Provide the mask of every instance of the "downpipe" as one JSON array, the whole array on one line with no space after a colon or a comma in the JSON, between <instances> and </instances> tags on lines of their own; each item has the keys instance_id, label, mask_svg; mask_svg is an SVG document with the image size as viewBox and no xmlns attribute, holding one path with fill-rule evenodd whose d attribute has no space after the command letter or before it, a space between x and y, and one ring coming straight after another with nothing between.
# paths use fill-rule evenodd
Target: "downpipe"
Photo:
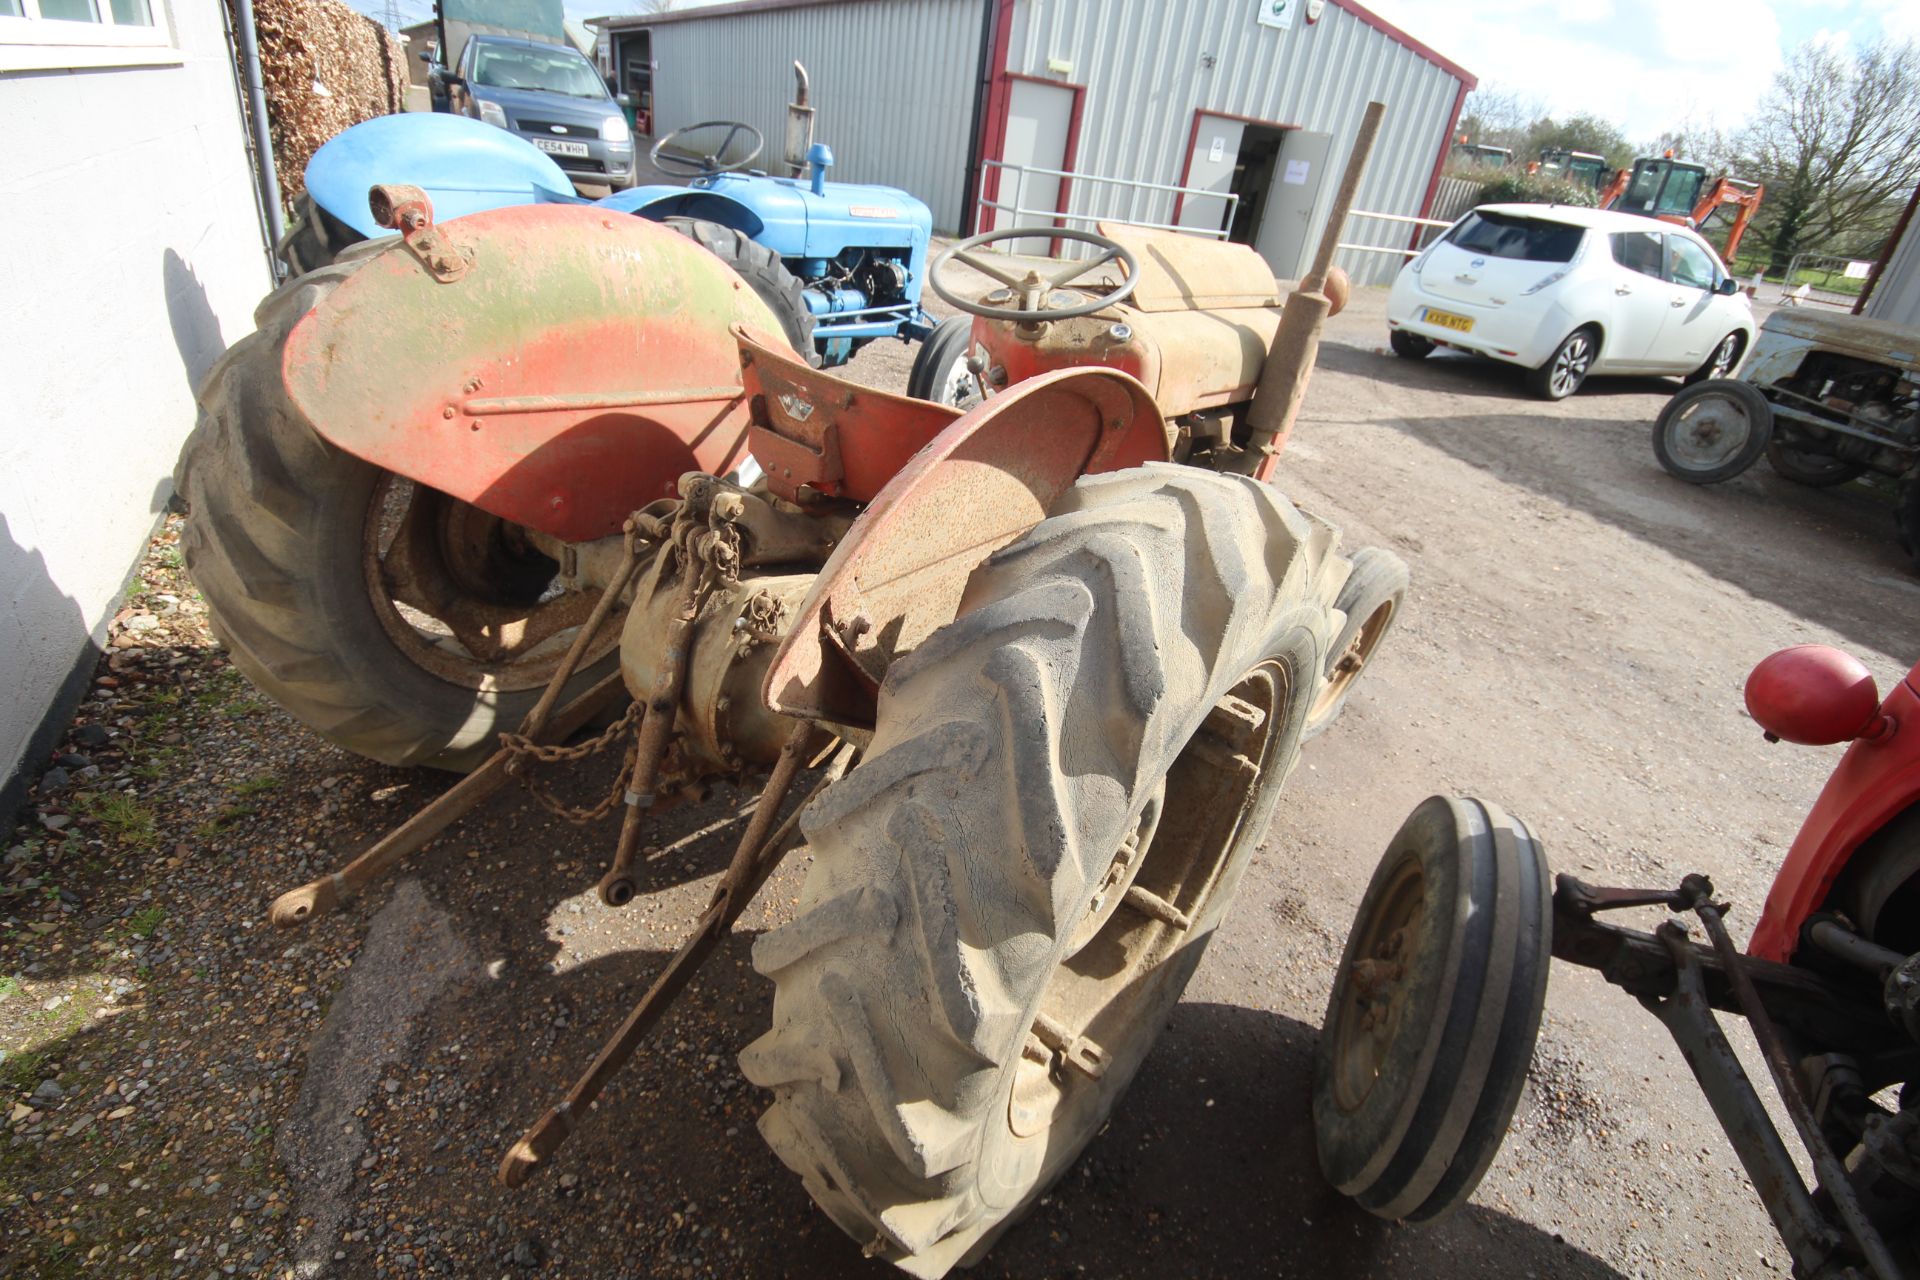
<instances>
[{"instance_id":1,"label":"downpipe","mask_svg":"<svg viewBox=\"0 0 1920 1280\"><path fill-rule=\"evenodd\" d=\"M277 253L286 231L258 49L253 0L234 0L237 12L236 33L240 46L243 79L246 90L261 200L265 214L270 245L269 260L276 284L285 276Z\"/></svg>"}]
</instances>

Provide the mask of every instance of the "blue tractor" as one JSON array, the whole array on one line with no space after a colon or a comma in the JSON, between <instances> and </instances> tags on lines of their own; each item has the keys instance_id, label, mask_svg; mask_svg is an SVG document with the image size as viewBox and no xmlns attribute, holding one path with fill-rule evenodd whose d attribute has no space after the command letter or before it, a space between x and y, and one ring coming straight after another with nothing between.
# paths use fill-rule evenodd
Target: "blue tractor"
<instances>
[{"instance_id":1,"label":"blue tractor","mask_svg":"<svg viewBox=\"0 0 1920 1280\"><path fill-rule=\"evenodd\" d=\"M376 118L342 132L315 153L305 171L307 191L278 250L297 275L326 266L361 242L386 235L368 207L368 191L376 184L410 184L431 196L437 221L511 205L557 202L593 205L671 225L726 261L774 311L794 348L824 368L844 364L862 345L877 338L926 339L937 324L920 306L932 226L930 209L916 197L897 188L828 182L832 152L813 140L804 69L797 64L800 100L790 108L786 161L794 176L780 177L749 167L764 150L765 137L749 124L705 121L658 138L651 152L656 168L688 177L687 185L641 185L594 202L583 200L551 157L507 129L448 114L413 113ZM915 386L955 380L949 369L964 353L962 325L951 321L955 331L920 354L942 356L942 370L915 368Z\"/></svg>"}]
</instances>

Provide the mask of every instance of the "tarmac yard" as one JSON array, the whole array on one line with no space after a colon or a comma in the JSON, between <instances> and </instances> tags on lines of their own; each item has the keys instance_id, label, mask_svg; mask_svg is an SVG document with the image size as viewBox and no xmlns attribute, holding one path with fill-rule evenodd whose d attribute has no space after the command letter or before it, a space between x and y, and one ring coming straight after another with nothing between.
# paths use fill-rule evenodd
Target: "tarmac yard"
<instances>
[{"instance_id":1,"label":"tarmac yard","mask_svg":"<svg viewBox=\"0 0 1920 1280\"><path fill-rule=\"evenodd\" d=\"M1408 608L1337 725L1307 748L1234 909L1126 1100L1083 1158L973 1274L987 1276L1631 1277L1784 1275L1785 1255L1677 1052L1651 1017L1590 973L1556 966L1538 1054L1510 1138L1468 1210L1427 1229L1378 1222L1321 1181L1307 1117L1314 1042L1345 933L1377 857L1412 805L1434 792L1474 793L1527 820L1559 869L1597 883L1669 886L1690 870L1712 875L1740 938L1839 750L1767 745L1741 706L1746 671L1772 649L1812 640L1853 650L1887 686L1920 654L1920 589L1872 493L1797 488L1762 466L1723 486L1693 489L1664 475L1648 448L1649 425L1676 382L1602 378L1558 405L1526 398L1516 371L1444 354L1416 364L1385 354L1384 290L1362 290L1331 326L1278 486L1342 528L1347 546L1387 545L1412 566ZM0 944L0 1032L9 1126L0 1143L0 1275L890 1276L822 1216L752 1127L765 1102L732 1060L766 1025L771 990L747 963L752 937L790 918L806 858L792 857L553 1167L517 1194L492 1182L501 1154L578 1073L686 932L731 852L742 794L668 816L633 905L613 911L593 896L616 820L574 830L511 791L346 910L289 934L264 923L273 895L347 858L449 783L348 757L285 718L224 668L163 534L67 749L88 759L38 796L39 814L10 844ZM897 390L911 352L891 343L864 351L852 375ZM569 783L577 803L605 792L610 758Z\"/></svg>"}]
</instances>

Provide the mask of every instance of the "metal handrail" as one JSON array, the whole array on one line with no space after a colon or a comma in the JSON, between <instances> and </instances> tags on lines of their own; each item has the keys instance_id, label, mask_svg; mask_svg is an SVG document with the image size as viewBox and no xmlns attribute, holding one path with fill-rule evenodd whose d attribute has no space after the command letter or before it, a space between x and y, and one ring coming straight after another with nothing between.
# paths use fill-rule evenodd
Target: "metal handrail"
<instances>
[{"instance_id":1,"label":"metal handrail","mask_svg":"<svg viewBox=\"0 0 1920 1280\"><path fill-rule=\"evenodd\" d=\"M984 212L989 209L1009 215L1014 228L1029 216L1047 225L1064 226L1074 223L1096 224L1104 220L1150 229L1179 231L1225 240L1240 198L1237 193L1099 175L1093 175L990 159L982 167L1002 170L1003 184L1006 173L1014 174L1014 194L1011 202L986 198L984 181L977 205L985 222ZM1059 178L1063 182L1104 184L1129 191L1125 216L1114 217L1029 207L1023 202L1028 175ZM1224 225L1219 229L1143 220L1139 215L1140 196L1145 192L1168 193L1183 197L1216 199L1225 202Z\"/></svg>"},{"instance_id":2,"label":"metal handrail","mask_svg":"<svg viewBox=\"0 0 1920 1280\"><path fill-rule=\"evenodd\" d=\"M1428 227L1448 227L1454 224L1449 220L1425 218L1357 210L1352 210L1349 216L1353 218L1368 218L1390 222ZM1383 253L1412 258L1419 254L1422 249L1407 249L1342 242L1336 246L1340 249L1362 252Z\"/></svg>"}]
</instances>

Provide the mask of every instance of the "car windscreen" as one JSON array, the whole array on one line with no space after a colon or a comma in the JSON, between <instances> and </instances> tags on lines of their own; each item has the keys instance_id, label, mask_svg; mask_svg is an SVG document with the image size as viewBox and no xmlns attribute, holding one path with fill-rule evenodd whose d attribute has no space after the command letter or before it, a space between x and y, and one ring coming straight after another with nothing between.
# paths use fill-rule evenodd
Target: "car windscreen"
<instances>
[{"instance_id":1,"label":"car windscreen","mask_svg":"<svg viewBox=\"0 0 1920 1280\"><path fill-rule=\"evenodd\" d=\"M1550 263L1571 262L1584 236L1584 228L1539 218L1485 211L1474 211L1448 233L1446 242L1465 251L1490 257Z\"/></svg>"},{"instance_id":2,"label":"car windscreen","mask_svg":"<svg viewBox=\"0 0 1920 1280\"><path fill-rule=\"evenodd\" d=\"M544 91L591 99L604 99L609 95L594 68L578 54L563 50L546 51L512 46L482 46L477 52L473 80L481 86Z\"/></svg>"}]
</instances>

